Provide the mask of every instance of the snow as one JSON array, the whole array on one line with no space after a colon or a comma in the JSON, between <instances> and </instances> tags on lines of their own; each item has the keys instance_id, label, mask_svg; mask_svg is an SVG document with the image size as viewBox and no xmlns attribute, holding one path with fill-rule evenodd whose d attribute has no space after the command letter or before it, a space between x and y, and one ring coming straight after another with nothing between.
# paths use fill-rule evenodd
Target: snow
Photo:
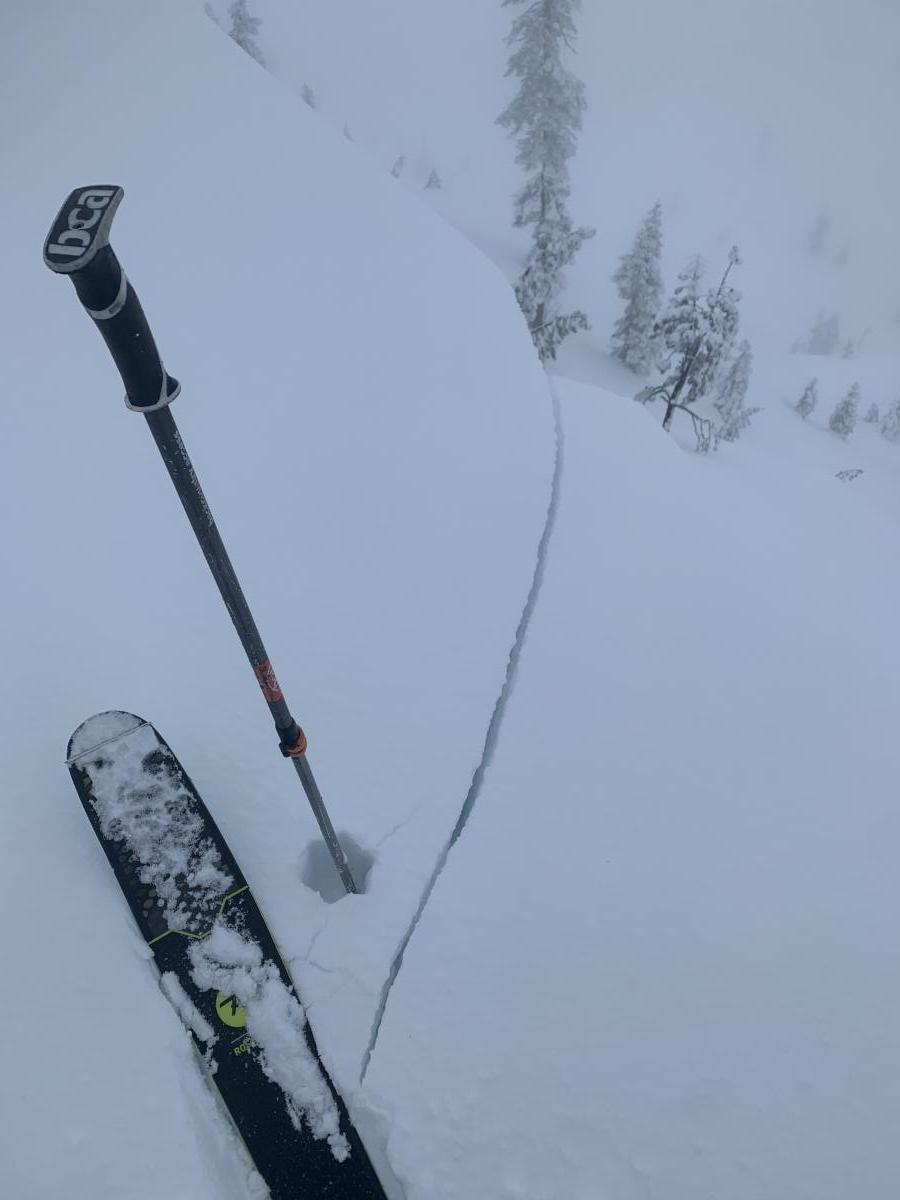
<instances>
[{"instance_id":1,"label":"snow","mask_svg":"<svg viewBox=\"0 0 900 1200\"><path fill-rule=\"evenodd\" d=\"M114 710L97 714L81 724L70 738L68 764L76 763L83 757L115 741L122 739L140 729L147 724L134 714ZM145 739L138 739L137 743L146 746L149 741L150 750L155 747L155 739L150 729ZM144 753L149 751L145 748Z\"/></svg>"},{"instance_id":2,"label":"snow","mask_svg":"<svg viewBox=\"0 0 900 1200\"><path fill-rule=\"evenodd\" d=\"M264 960L259 945L245 934L220 922L215 925L208 936L192 945L189 951L192 981L202 990L213 990L234 997L247 1012L247 1029L251 1042L249 1053L257 1054L264 1073L282 1088L290 1118L298 1129L305 1122L316 1139L326 1139L337 1162L345 1161L351 1150L340 1130L338 1110L317 1062L307 1045L304 1033L305 1014L301 1005L282 980L274 963Z\"/></svg>"},{"instance_id":3,"label":"snow","mask_svg":"<svg viewBox=\"0 0 900 1200\"><path fill-rule=\"evenodd\" d=\"M492 119L508 100L502 39L511 11L479 0L290 6L257 0L262 50L282 84L215 29L198 2L50 1L10 9L0 52L0 140L13 192L0 313L7 387L1 411L0 531L4 554L0 768L6 781L0 881L7 977L0 1102L0 1196L257 1200L264 1193L195 1063L183 998L156 973L66 775L65 740L86 716L120 704L154 722L180 757L238 858L295 977L321 1053L373 1154L385 1153L407 1200L838 1200L894 1197L899 1170L900 1077L896 756L899 449L862 422L846 443L827 430L831 411L853 383L885 412L900 395L896 331L885 318L895 262L888 142L896 12L866 0L849 26L837 6L695 2L685 14L655 0L606 9L583 5L578 70L588 72L587 153L573 160L572 216L599 229L572 272L570 301L590 311L595 331L561 353L554 401L507 285L524 243L508 228L513 152ZM114 366L68 284L42 267L39 249L63 196L95 178L126 187L111 237L183 393L172 409L297 719L335 826L371 864L365 894L328 904L311 883L321 839L143 421L124 407ZM680 413L668 438L657 407L632 404L634 378L603 354L615 314L611 271L657 194L663 203L667 282L696 248L715 261L736 240L755 366L747 402L762 409L740 441L703 460ZM225 929L195 955L211 987L227 982L272 1035L266 1064L333 1135L305 1088L298 1013ZM850 360L784 353L821 306L845 313L848 337L874 327L865 352ZM800 246L830 196L827 257ZM806 423L791 408L814 375L820 404ZM317 92L316 112L291 93L305 81Z\"/></svg>"},{"instance_id":4,"label":"snow","mask_svg":"<svg viewBox=\"0 0 900 1200\"><path fill-rule=\"evenodd\" d=\"M205 834L203 820L182 776L159 760L159 739L150 725L124 713L103 713L85 722L72 736L69 762L86 775L89 798L105 838L124 844L140 865L138 878L155 891L169 928L195 935L199 939L188 949L191 979L200 991L214 990L234 999L246 1010L247 1052L258 1056L263 1072L281 1087L290 1118L298 1128L305 1120L314 1137L327 1140L337 1161L345 1161L350 1151L330 1089L304 1037L305 1013L301 1004L282 979L277 965L264 958L261 948L221 907L235 883L212 839ZM191 1002L176 974L163 972L160 986L184 1022L207 1044L216 1041L213 1030Z\"/></svg>"},{"instance_id":5,"label":"snow","mask_svg":"<svg viewBox=\"0 0 900 1200\"><path fill-rule=\"evenodd\" d=\"M208 1048L214 1046L218 1039L215 1031L190 998L184 988L176 973L172 971L164 971L160 977L160 987L179 1015L184 1024L202 1041L206 1043Z\"/></svg>"},{"instance_id":6,"label":"snow","mask_svg":"<svg viewBox=\"0 0 900 1200\"><path fill-rule=\"evenodd\" d=\"M666 285L694 252L723 269L729 245L741 247L745 329L755 346L762 339L782 350L808 332L820 310L841 312L843 338L867 335L867 350L900 350L894 317L900 249L895 233L897 161L883 151L892 142L900 9L893 0L860 0L850 10L845 0L632 0L610 5L584 0L577 18L579 36L569 66L587 85L588 107L578 153L572 162L572 221L598 228L568 272L570 305L586 310L595 327L586 345L604 350L621 308L611 276L651 204L662 201ZM516 81L504 78L510 21L523 10L487 0L392 0L388 6L345 0L285 4L283 0L255 0L254 10L263 20L261 40L272 70L298 93L304 81L315 87L320 113L339 132L346 122L359 148L385 174L400 153L408 154L405 185L444 214L513 275L528 246L523 233L510 228L512 197L522 182L509 141L493 121L512 96ZM810 252L811 235L824 210L829 226L821 253ZM445 180L441 191L423 189L432 166Z\"/></svg>"},{"instance_id":7,"label":"snow","mask_svg":"<svg viewBox=\"0 0 900 1200\"><path fill-rule=\"evenodd\" d=\"M900 996L895 939L898 891L893 865L900 830L891 786L897 759L888 721L900 698L900 653L888 636L896 592L896 532L888 525L847 511L847 492L829 478L798 481L756 469L740 480L724 456L700 463L679 453L642 407L560 379L565 442L560 507L543 586L500 744L479 804L424 914L387 1012L367 1080L372 1089L404 1100L392 1146L398 1171L428 1197L666 1197L850 1196L891 1194L897 1163L890 1132L900 1110L896 1009Z\"/></svg>"},{"instance_id":8,"label":"snow","mask_svg":"<svg viewBox=\"0 0 900 1200\"><path fill-rule=\"evenodd\" d=\"M62 764L67 737L88 714L120 705L158 723L232 844L301 987L317 997L310 1014L328 1064L350 1103L387 967L478 765L543 523L553 466L552 414L543 378L502 275L435 215L371 169L358 153L217 32L198 5L91 2L73 23L59 4L10 13L0 74L11 97L0 118L7 168L29 198L6 259L15 286L0 297L8 383L0 496L6 558L2 768L9 783L2 893L10 963L18 964L1 1067L16 1089L5 1094L0 1192L24 1198L63 1188L72 1196L119 1196L126 1177L135 1196L220 1194L196 1142L215 1147L180 1081L189 1046L158 988ZM277 740L229 621L140 416L127 412L110 358L68 285L41 266L40 245L63 195L91 178L121 181L127 191L111 237L183 391L173 410L289 701L310 737L310 759L335 824L375 857L367 896L329 906L301 883L301 859L319 832ZM59 115L101 95L82 137Z\"/></svg>"},{"instance_id":9,"label":"snow","mask_svg":"<svg viewBox=\"0 0 900 1200\"><path fill-rule=\"evenodd\" d=\"M155 891L169 927L190 932L205 932L235 881L224 864L214 842L204 834L203 821L183 780L153 759L159 751L158 737L150 724L135 722L129 713L104 713L85 722L73 735L68 763L83 772L90 782L90 800L105 838L124 842L140 864L139 879Z\"/></svg>"}]
</instances>

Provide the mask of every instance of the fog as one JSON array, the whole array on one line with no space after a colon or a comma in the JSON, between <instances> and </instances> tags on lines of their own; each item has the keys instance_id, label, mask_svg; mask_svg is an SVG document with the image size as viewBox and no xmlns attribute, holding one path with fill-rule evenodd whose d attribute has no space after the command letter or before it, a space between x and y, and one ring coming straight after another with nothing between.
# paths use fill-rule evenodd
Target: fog
<instances>
[{"instance_id":1,"label":"fog","mask_svg":"<svg viewBox=\"0 0 900 1200\"><path fill-rule=\"evenodd\" d=\"M717 274L732 243L740 245L744 262L736 282L744 294L744 329L760 348L785 349L806 333L819 312L841 314L841 339L864 340L867 353L900 346L900 246L895 232L900 184L894 125L900 102L900 7L891 0L691 0L632 0L618 5L585 0L570 66L586 83L589 106L573 168L572 217L598 230L570 272L570 299L591 314L596 344L604 346L618 303L609 277L644 213L658 197L664 202L666 283L692 253L701 252ZM510 229L511 194L519 181L511 143L493 123L513 88L503 76L508 52L503 40L515 11L494 0L396 0L376 7L367 0L257 0L251 7L262 19L261 42L274 73L292 86L312 85L322 115L389 166L402 153L412 187L435 165L445 183L444 193L429 198L512 275L524 251L526 239ZM811 248L818 221L820 247Z\"/></svg>"}]
</instances>

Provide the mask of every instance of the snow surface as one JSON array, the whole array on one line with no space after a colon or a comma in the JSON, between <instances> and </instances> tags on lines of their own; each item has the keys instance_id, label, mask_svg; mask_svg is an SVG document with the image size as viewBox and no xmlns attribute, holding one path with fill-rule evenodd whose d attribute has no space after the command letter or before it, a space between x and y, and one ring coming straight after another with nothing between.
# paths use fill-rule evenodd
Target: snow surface
<instances>
[{"instance_id":1,"label":"snow surface","mask_svg":"<svg viewBox=\"0 0 900 1200\"><path fill-rule=\"evenodd\" d=\"M6 950L20 983L10 1001L2 1071L16 1086L4 1092L0 1195L42 1195L120 1196L127 1177L136 1196L220 1196L205 1159L216 1148L180 1068L191 1053L180 1024L162 998L62 765L68 735L88 714L120 705L158 722L233 846L301 987L317 997L311 1016L327 1062L349 1102L391 957L477 768L544 521L553 466L552 413L545 383L502 274L438 218L382 175L212 27L199 5L92 2L72 22L67 5L53 3L9 13L0 69L6 102L0 122L8 172L29 199L6 257L11 287L0 295L8 390L2 417L6 458L0 488L6 562L2 770L9 783L2 898L8 914ZM267 712L143 421L125 409L113 364L66 281L54 278L39 262L44 228L74 180L119 180L127 191L112 237L183 391L174 412L290 703L310 736L310 759L335 823L377 856L366 897L328 906L299 879L302 854L319 835L293 771L281 760ZM70 118L91 101L89 128Z\"/></svg>"},{"instance_id":2,"label":"snow surface","mask_svg":"<svg viewBox=\"0 0 900 1200\"><path fill-rule=\"evenodd\" d=\"M188 995L177 974L171 970L160 974L160 987L181 1018L184 1024L210 1049L216 1044L218 1037L215 1031Z\"/></svg>"},{"instance_id":3,"label":"snow surface","mask_svg":"<svg viewBox=\"0 0 900 1200\"><path fill-rule=\"evenodd\" d=\"M744 292L743 325L755 346L763 339L782 350L808 331L819 310L840 311L844 338L866 338L867 349L900 351L895 280L900 272L900 245L895 232L900 169L893 153L900 12L896 0L627 0L612 4L583 0L577 19L579 34L570 66L585 83L588 107L572 168L572 220L598 228L569 271L569 303L588 312L595 330L580 343L604 352L620 306L611 277L618 258L630 245L641 219L657 199L663 207L665 281L670 285L691 254L702 253L718 278L734 241L745 259L736 285ZM527 233L510 228L512 196L521 183L511 142L493 122L513 93L516 81L503 77L509 50L503 43L516 10L493 0L393 0L388 5L359 0L251 0L262 23L259 40L272 71L299 93L304 83L312 86L320 114L338 130L346 127L362 153L384 172L403 154L401 184L443 213L514 276L527 248ZM824 214L822 249L811 252L811 233ZM430 170L438 170L444 187L424 190ZM224 13L227 0L211 0Z\"/></svg>"},{"instance_id":4,"label":"snow surface","mask_svg":"<svg viewBox=\"0 0 900 1200\"><path fill-rule=\"evenodd\" d=\"M338 1109L317 1062L307 1044L304 1032L305 1015L302 1007L282 980L275 964L265 960L257 943L239 930L218 922L207 937L193 944L189 951L192 981L202 990L212 990L236 998L247 1014L247 1031L265 1074L282 1089L290 1118L298 1130L305 1121L315 1138L326 1139L337 1162L346 1161L351 1149L340 1130Z\"/></svg>"},{"instance_id":5,"label":"snow surface","mask_svg":"<svg viewBox=\"0 0 900 1200\"><path fill-rule=\"evenodd\" d=\"M723 458L701 463L681 455L641 407L559 380L565 435L561 505L543 589L497 756L477 811L426 911L387 1012L368 1081L374 1089L405 1097L394 1134L395 1166L424 1196L689 1198L890 1196L899 1165L892 1131L900 1114L896 854L900 825L893 793L897 751L890 718L900 700L900 654L890 638L897 585L896 530L847 504L850 494L832 479L798 481L750 467L744 481Z\"/></svg>"},{"instance_id":6,"label":"snow surface","mask_svg":"<svg viewBox=\"0 0 900 1200\"><path fill-rule=\"evenodd\" d=\"M148 723L135 725L129 714L105 713L84 723L71 739L69 763L84 771L90 780L90 800L105 838L124 842L140 864L139 879L157 893L169 928L195 932L205 931L213 921L221 903L235 883L212 839L204 835L204 823L182 778L148 767L148 758L159 750L157 735Z\"/></svg>"},{"instance_id":7,"label":"snow surface","mask_svg":"<svg viewBox=\"0 0 900 1200\"><path fill-rule=\"evenodd\" d=\"M814 5L739 5L738 35L758 8L752 55L718 54L715 78L741 68L729 110L755 114L763 99L747 82L766 38L777 50L779 88L769 78L759 136L724 154L725 121L688 158L714 162L712 198L676 221L680 238L704 225L713 251L752 227L748 305L756 327L784 334L759 347L749 402L764 409L739 444L698 460L685 427L663 435L658 412L629 402L633 381L606 358L602 304L595 336L567 349L555 383L564 441L558 464L552 400L503 275L421 201L425 198L510 270L521 243L493 220L514 186L510 148L481 114L501 108L504 12L498 3L471 37L482 2L310 5L271 39L274 0L258 0L271 60L307 37L323 114L313 112L223 36L196 5L169 0L47 0L9 10L0 51L0 142L16 199L0 313L5 372L0 507L5 558L0 764L7 785L2 842L6 1027L0 1059L0 1196L241 1200L262 1195L197 1069L187 1032L167 1001L62 765L67 737L86 715L120 704L154 721L184 763L240 861L299 985L322 1053L361 1128L382 1143L409 1200L893 1200L900 1177L900 994L897 763L900 450L862 424L848 444L827 432L828 414L853 381L884 408L900 394L900 370L889 352L845 361L783 355L814 295L839 295L876 260L874 236L852 271L802 262L795 172L833 140L867 168L886 143L874 97L887 80L896 12L869 0L850 30ZM289 699L311 737L310 757L336 825L375 858L365 895L328 904L300 878L317 832L143 422L124 408L115 369L68 286L40 265L45 229L71 187L100 180L126 186L112 237L183 392L173 409ZM657 189L645 138L614 130L610 94L594 114L614 150L599 181L575 177L573 212L590 222L589 186L613 206L572 289L609 274ZM619 9L620 29L645 29L650 78L641 118L672 145L707 103L701 80L676 102L665 89L673 74L692 79L690 28L648 1ZM833 219L855 237L885 230L892 175L886 164L876 187L842 190ZM584 7L597 73L624 88L628 57L589 4ZM387 171L398 153L451 181L437 195ZM830 100L803 156L788 133L826 92ZM695 2L691 18L716 46L727 6ZM821 407L806 424L789 407L816 374ZM872 293L849 304L859 328L896 274L887 267ZM450 101L464 34L469 84L459 122ZM534 600L511 686L503 687L529 593ZM455 844L447 845L478 775L477 797ZM754 144L754 188L734 164ZM830 163L809 193L809 220L819 206ZM866 345L888 351L893 335L881 327ZM423 125L420 155L409 147L412 120ZM384 989L420 905L392 987ZM840 73L842 36L855 71Z\"/></svg>"}]
</instances>

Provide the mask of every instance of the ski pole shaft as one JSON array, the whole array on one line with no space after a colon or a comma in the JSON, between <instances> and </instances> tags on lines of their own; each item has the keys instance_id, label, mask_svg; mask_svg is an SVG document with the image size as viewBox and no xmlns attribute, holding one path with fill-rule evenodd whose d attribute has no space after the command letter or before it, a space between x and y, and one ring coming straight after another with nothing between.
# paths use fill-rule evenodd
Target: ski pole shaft
<instances>
[{"instance_id":1,"label":"ski pole shaft","mask_svg":"<svg viewBox=\"0 0 900 1200\"><path fill-rule=\"evenodd\" d=\"M240 639L278 732L280 750L292 761L347 893L358 891L344 853L330 819L307 758L305 735L291 713L169 407L181 389L179 383L166 372L137 296L109 244L109 231L115 211L124 195L122 187L94 186L72 191L58 214L44 246L44 261L53 272L69 274L82 304L103 335L125 385L127 407L143 413Z\"/></svg>"},{"instance_id":2,"label":"ski pole shaft","mask_svg":"<svg viewBox=\"0 0 900 1200\"><path fill-rule=\"evenodd\" d=\"M258 630L171 412L168 407L145 413L145 418L243 646L275 725L281 751L294 765L335 865L347 892L356 893L357 887L306 757L306 736L290 712Z\"/></svg>"}]
</instances>

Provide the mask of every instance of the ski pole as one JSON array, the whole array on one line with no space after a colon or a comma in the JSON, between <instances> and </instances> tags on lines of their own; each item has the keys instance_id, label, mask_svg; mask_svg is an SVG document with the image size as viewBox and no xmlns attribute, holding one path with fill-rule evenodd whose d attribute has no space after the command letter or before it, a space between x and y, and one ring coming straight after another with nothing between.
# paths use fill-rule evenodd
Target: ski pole
<instances>
[{"instance_id":1,"label":"ski pole","mask_svg":"<svg viewBox=\"0 0 900 1200\"><path fill-rule=\"evenodd\" d=\"M307 738L289 710L252 615L169 407L180 391L180 384L165 370L139 300L109 243L110 226L125 191L119 186L96 185L74 190L63 204L44 245L44 263L54 272L69 275L83 306L100 331L124 382L126 407L144 415L249 660L279 735L279 748L295 768L346 891L355 894L358 890L307 759Z\"/></svg>"}]
</instances>

